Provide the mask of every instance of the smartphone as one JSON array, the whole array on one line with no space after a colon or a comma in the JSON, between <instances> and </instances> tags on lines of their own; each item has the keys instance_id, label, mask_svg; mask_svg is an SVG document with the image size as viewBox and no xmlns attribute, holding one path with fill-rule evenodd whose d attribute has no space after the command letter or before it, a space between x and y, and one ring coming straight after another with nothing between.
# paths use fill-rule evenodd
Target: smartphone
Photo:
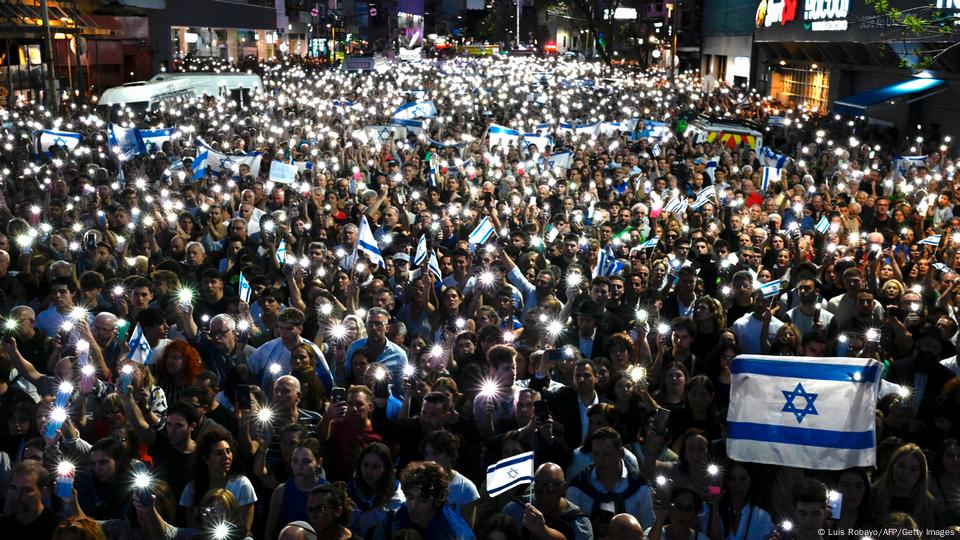
<instances>
[{"instance_id":1,"label":"smartphone","mask_svg":"<svg viewBox=\"0 0 960 540\"><path fill-rule=\"evenodd\" d=\"M374 383L374 398L390 398L389 387L386 381L378 381ZM343 399L339 399L341 400L334 399L334 402L345 401L345 395Z\"/></svg>"},{"instance_id":2,"label":"smartphone","mask_svg":"<svg viewBox=\"0 0 960 540\"><path fill-rule=\"evenodd\" d=\"M554 348L556 349L551 349L546 351L546 357L548 361L553 362L560 362L563 358L563 350L559 348Z\"/></svg>"},{"instance_id":3,"label":"smartphone","mask_svg":"<svg viewBox=\"0 0 960 540\"><path fill-rule=\"evenodd\" d=\"M654 429L659 433L665 433L667 428L671 412L669 409L663 408L659 408L655 414L654 425Z\"/></svg>"},{"instance_id":4,"label":"smartphone","mask_svg":"<svg viewBox=\"0 0 960 540\"><path fill-rule=\"evenodd\" d=\"M828 501L832 520L838 520L841 518L842 502L843 494L836 491L828 491Z\"/></svg>"},{"instance_id":5,"label":"smartphone","mask_svg":"<svg viewBox=\"0 0 960 540\"><path fill-rule=\"evenodd\" d=\"M236 390L236 394L237 408L241 410L248 410L252 409L252 387L249 385L239 385Z\"/></svg>"},{"instance_id":6,"label":"smartphone","mask_svg":"<svg viewBox=\"0 0 960 540\"><path fill-rule=\"evenodd\" d=\"M334 387L331 394L333 403L337 403L344 402L346 398L346 389L342 387Z\"/></svg>"},{"instance_id":7,"label":"smartphone","mask_svg":"<svg viewBox=\"0 0 960 540\"><path fill-rule=\"evenodd\" d=\"M549 415L549 408L547 402L543 400L534 402L534 411L537 418L542 422L547 422Z\"/></svg>"},{"instance_id":8,"label":"smartphone","mask_svg":"<svg viewBox=\"0 0 960 540\"><path fill-rule=\"evenodd\" d=\"M708 494L712 496L719 496L721 493L721 487L717 485L709 485L707 488Z\"/></svg>"},{"instance_id":9,"label":"smartphone","mask_svg":"<svg viewBox=\"0 0 960 540\"><path fill-rule=\"evenodd\" d=\"M132 373L127 373L122 371L118 381L118 385L121 393L125 395L129 394L130 390L130 386L133 378Z\"/></svg>"},{"instance_id":10,"label":"smartphone","mask_svg":"<svg viewBox=\"0 0 960 540\"><path fill-rule=\"evenodd\" d=\"M134 496L137 497L142 505L148 503L151 489L149 480L147 480L144 485L136 485L134 489ZM139 477L150 479L150 472L146 465L140 461L134 461L131 466L131 469L135 479Z\"/></svg>"}]
</instances>

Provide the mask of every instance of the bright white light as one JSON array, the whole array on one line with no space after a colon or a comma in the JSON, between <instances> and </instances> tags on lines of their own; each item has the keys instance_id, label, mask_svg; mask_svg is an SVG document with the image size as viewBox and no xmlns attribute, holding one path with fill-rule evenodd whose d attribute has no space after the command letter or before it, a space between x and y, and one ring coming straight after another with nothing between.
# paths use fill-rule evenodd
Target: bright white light
<instances>
[{"instance_id":1,"label":"bright white light","mask_svg":"<svg viewBox=\"0 0 960 540\"><path fill-rule=\"evenodd\" d=\"M483 271L478 275L478 280L483 287L492 287L495 282L495 277L492 271Z\"/></svg>"},{"instance_id":2,"label":"bright white light","mask_svg":"<svg viewBox=\"0 0 960 540\"><path fill-rule=\"evenodd\" d=\"M646 375L646 371L642 366L632 365L627 370L627 375L633 382L637 383L645 379Z\"/></svg>"},{"instance_id":3,"label":"bright white light","mask_svg":"<svg viewBox=\"0 0 960 540\"><path fill-rule=\"evenodd\" d=\"M785 520L781 522L781 527L784 531L788 532L792 531L793 527L793 526L792 522L788 520Z\"/></svg>"},{"instance_id":4,"label":"bright white light","mask_svg":"<svg viewBox=\"0 0 960 540\"><path fill-rule=\"evenodd\" d=\"M657 325L657 329L658 333L662 335L666 335L670 333L670 326L667 322L662 322Z\"/></svg>"},{"instance_id":5,"label":"bright white light","mask_svg":"<svg viewBox=\"0 0 960 540\"><path fill-rule=\"evenodd\" d=\"M431 346L429 353L431 357L436 358L441 358L444 354L444 348L441 344L437 343Z\"/></svg>"},{"instance_id":6,"label":"bright white light","mask_svg":"<svg viewBox=\"0 0 960 540\"><path fill-rule=\"evenodd\" d=\"M569 273L566 277L567 288L579 287L582 284L583 280L582 274L575 272Z\"/></svg>"},{"instance_id":7,"label":"bright white light","mask_svg":"<svg viewBox=\"0 0 960 540\"><path fill-rule=\"evenodd\" d=\"M709 464L707 467L707 473L711 476L716 476L720 473L720 469L718 465L714 464Z\"/></svg>"},{"instance_id":8,"label":"bright white light","mask_svg":"<svg viewBox=\"0 0 960 540\"><path fill-rule=\"evenodd\" d=\"M870 328L865 331L865 336L868 341L876 342L880 340L881 334L879 330L875 328Z\"/></svg>"},{"instance_id":9,"label":"bright white light","mask_svg":"<svg viewBox=\"0 0 960 540\"><path fill-rule=\"evenodd\" d=\"M281 372L282 368L280 364L275 362L269 365L268 369L270 374L276 376L274 375L278 375Z\"/></svg>"},{"instance_id":10,"label":"bright white light","mask_svg":"<svg viewBox=\"0 0 960 540\"><path fill-rule=\"evenodd\" d=\"M387 378L387 370L386 370L379 366L377 366L373 371L373 380L380 382Z\"/></svg>"},{"instance_id":11,"label":"bright white light","mask_svg":"<svg viewBox=\"0 0 960 540\"><path fill-rule=\"evenodd\" d=\"M182 288L177 291L177 297L180 304L185 305L191 305L193 300L194 295L193 291L187 288Z\"/></svg>"},{"instance_id":12,"label":"bright white light","mask_svg":"<svg viewBox=\"0 0 960 540\"><path fill-rule=\"evenodd\" d=\"M498 386L496 382L492 380L484 380L481 384L480 392L480 396L486 398L491 398L497 395L499 390Z\"/></svg>"},{"instance_id":13,"label":"bright white light","mask_svg":"<svg viewBox=\"0 0 960 540\"><path fill-rule=\"evenodd\" d=\"M261 407L257 413L257 420L262 423L266 424L271 422L273 417L273 411L268 407Z\"/></svg>"},{"instance_id":14,"label":"bright white light","mask_svg":"<svg viewBox=\"0 0 960 540\"><path fill-rule=\"evenodd\" d=\"M67 410L63 407L53 407L49 414L49 419L57 423L61 424L67 420L68 416Z\"/></svg>"},{"instance_id":15,"label":"bright white light","mask_svg":"<svg viewBox=\"0 0 960 540\"><path fill-rule=\"evenodd\" d=\"M564 332L565 328L564 324L558 320L552 320L547 323L546 329L548 334L552 337L556 337L560 335Z\"/></svg>"},{"instance_id":16,"label":"bright white light","mask_svg":"<svg viewBox=\"0 0 960 540\"><path fill-rule=\"evenodd\" d=\"M668 483L668 479L663 475L658 475L655 480L658 487L662 487L666 485Z\"/></svg>"},{"instance_id":17,"label":"bright white light","mask_svg":"<svg viewBox=\"0 0 960 540\"><path fill-rule=\"evenodd\" d=\"M403 366L402 371L403 376L408 377L413 377L416 373L416 367L412 364L407 363Z\"/></svg>"},{"instance_id":18,"label":"bright white light","mask_svg":"<svg viewBox=\"0 0 960 540\"><path fill-rule=\"evenodd\" d=\"M64 381L59 384L58 393L65 394L70 394L74 391L74 387L72 383L68 381Z\"/></svg>"},{"instance_id":19,"label":"bright white light","mask_svg":"<svg viewBox=\"0 0 960 540\"><path fill-rule=\"evenodd\" d=\"M649 314L646 309L642 308L637 308L635 312L635 318L637 323L643 325L648 319Z\"/></svg>"},{"instance_id":20,"label":"bright white light","mask_svg":"<svg viewBox=\"0 0 960 540\"><path fill-rule=\"evenodd\" d=\"M331 338L338 341L342 341L347 337L348 331L347 327L343 324L338 322L330 327L329 333Z\"/></svg>"},{"instance_id":21,"label":"bright white light","mask_svg":"<svg viewBox=\"0 0 960 540\"><path fill-rule=\"evenodd\" d=\"M83 376L87 377L91 377L95 375L95 367L91 364L87 364L82 366L80 371Z\"/></svg>"},{"instance_id":22,"label":"bright white light","mask_svg":"<svg viewBox=\"0 0 960 540\"><path fill-rule=\"evenodd\" d=\"M75 465L68 461L62 461L57 464L57 475L61 477L69 477L73 475L76 469Z\"/></svg>"}]
</instances>

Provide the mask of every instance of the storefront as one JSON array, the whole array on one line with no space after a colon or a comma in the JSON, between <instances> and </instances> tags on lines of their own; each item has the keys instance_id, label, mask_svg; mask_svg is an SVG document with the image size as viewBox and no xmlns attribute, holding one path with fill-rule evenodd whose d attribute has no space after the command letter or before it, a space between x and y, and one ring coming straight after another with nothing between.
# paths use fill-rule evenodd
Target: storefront
<instances>
[{"instance_id":1,"label":"storefront","mask_svg":"<svg viewBox=\"0 0 960 540\"><path fill-rule=\"evenodd\" d=\"M702 43L701 72L711 84L724 83L737 86L751 83L751 67L753 52L753 14L756 9L756 0L705 0L703 7L703 34Z\"/></svg>"},{"instance_id":2,"label":"storefront","mask_svg":"<svg viewBox=\"0 0 960 540\"><path fill-rule=\"evenodd\" d=\"M869 118L873 122L904 127L930 123L940 124L945 131L960 133L960 119L946 113L960 98L960 47L942 56L928 69L921 73L900 65L915 65L904 53L903 34L864 0L759 0L754 17L756 55L752 70L757 86L784 104ZM891 6L900 9L927 6L931 3L924 0L891 0ZM932 49L943 45L919 42L911 44L910 48ZM922 78L943 81L933 85L915 81Z\"/></svg>"}]
</instances>

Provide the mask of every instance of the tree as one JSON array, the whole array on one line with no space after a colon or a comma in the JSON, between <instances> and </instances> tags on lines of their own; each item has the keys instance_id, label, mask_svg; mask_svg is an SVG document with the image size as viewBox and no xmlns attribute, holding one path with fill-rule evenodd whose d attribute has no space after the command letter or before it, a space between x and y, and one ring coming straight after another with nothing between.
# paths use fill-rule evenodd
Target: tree
<instances>
[{"instance_id":1,"label":"tree","mask_svg":"<svg viewBox=\"0 0 960 540\"><path fill-rule=\"evenodd\" d=\"M605 64L610 65L612 60L609 50L608 38L613 35L613 17L606 18L607 13L612 13L621 5L621 0L560 0L559 4L569 10L570 14L585 22L587 28L595 41L595 49Z\"/></svg>"},{"instance_id":2,"label":"tree","mask_svg":"<svg viewBox=\"0 0 960 540\"><path fill-rule=\"evenodd\" d=\"M900 66L916 71L921 71L933 67L939 59L960 44L960 21L955 14L944 13L930 4L900 9L891 6L890 0L866 0L867 4L877 12L877 16L869 16L859 22L863 25L883 28L882 42L887 44L901 56Z\"/></svg>"}]
</instances>

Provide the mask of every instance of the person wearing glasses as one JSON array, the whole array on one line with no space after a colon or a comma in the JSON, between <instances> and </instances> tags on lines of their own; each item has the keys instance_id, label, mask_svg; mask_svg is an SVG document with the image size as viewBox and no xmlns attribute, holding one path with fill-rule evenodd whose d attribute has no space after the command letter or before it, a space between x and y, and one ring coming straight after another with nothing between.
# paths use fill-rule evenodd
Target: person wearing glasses
<instances>
[{"instance_id":1,"label":"person wearing glasses","mask_svg":"<svg viewBox=\"0 0 960 540\"><path fill-rule=\"evenodd\" d=\"M698 511L702 506L702 499L692 488L681 486L673 489L670 494L669 504L664 507L656 508L656 523L646 531L646 537L650 540L661 540L661 538L681 538L693 540L708 540L708 536L696 530L699 525Z\"/></svg>"},{"instance_id":2,"label":"person wearing glasses","mask_svg":"<svg viewBox=\"0 0 960 540\"><path fill-rule=\"evenodd\" d=\"M368 312L366 317L367 337L354 341L349 347L345 355L344 373L350 373L352 357L358 350L365 350L369 353L368 358L381 365L386 369L390 371L394 395L402 395L403 368L408 362L406 351L400 346L387 339L387 327L390 321L390 314L384 308L371 308Z\"/></svg>"},{"instance_id":3,"label":"person wearing glasses","mask_svg":"<svg viewBox=\"0 0 960 540\"><path fill-rule=\"evenodd\" d=\"M564 497L567 485L565 481L563 469L555 463L544 463L536 471L530 493L526 496L508 502L501 512L511 518L534 537L548 539L590 540L594 539L592 526L589 517L577 506Z\"/></svg>"}]
</instances>

